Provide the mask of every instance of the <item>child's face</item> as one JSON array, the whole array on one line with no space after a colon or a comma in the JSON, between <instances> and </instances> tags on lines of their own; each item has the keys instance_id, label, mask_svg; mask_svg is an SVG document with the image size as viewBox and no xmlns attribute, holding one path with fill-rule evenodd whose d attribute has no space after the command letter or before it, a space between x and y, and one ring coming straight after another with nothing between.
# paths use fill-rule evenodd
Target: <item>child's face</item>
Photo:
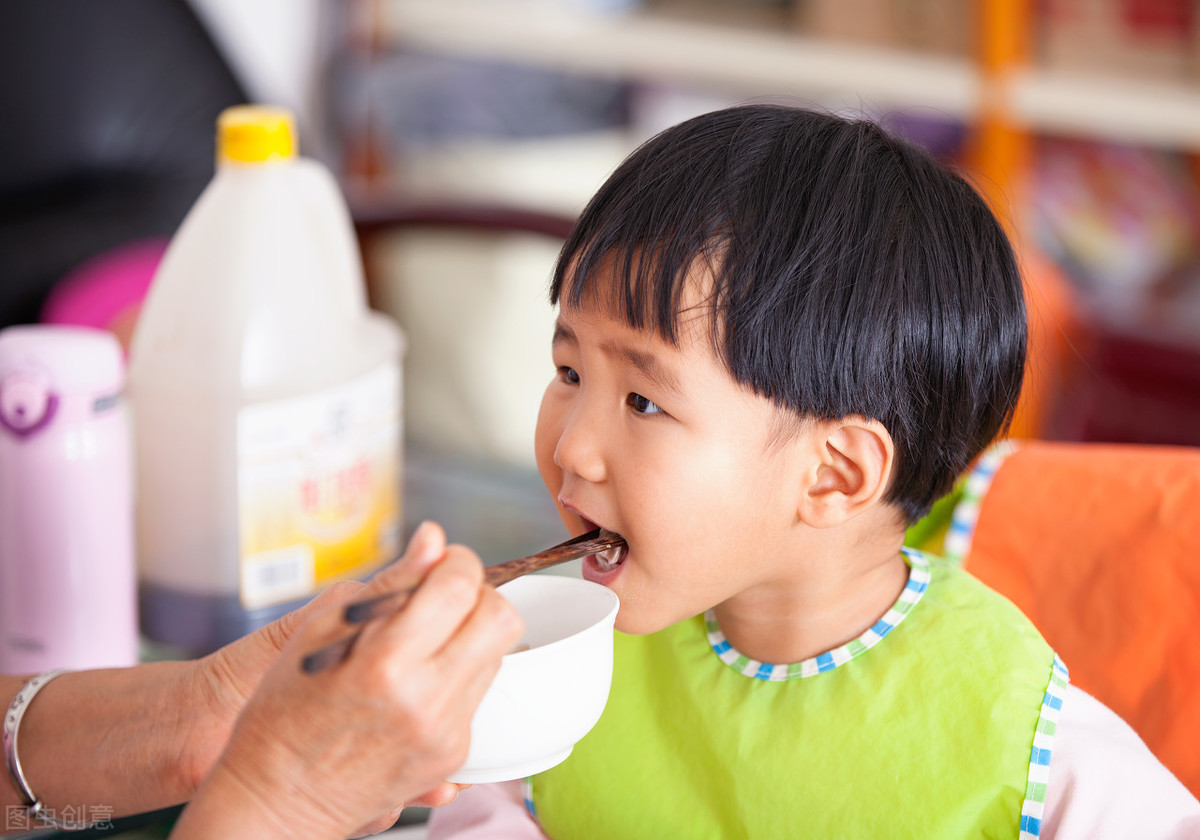
<instances>
[{"instance_id":1,"label":"child's face","mask_svg":"<svg viewBox=\"0 0 1200 840\"><path fill-rule=\"evenodd\" d=\"M745 593L763 594L796 574L797 530L796 496L802 448L777 441L781 421L774 405L735 382L713 354L708 341L709 318L703 312L681 319L679 346L673 346L646 331L635 330L596 307L573 308L563 304L552 349L557 374L545 391L537 424L536 452L539 469L570 532L578 535L598 526L623 534L629 546L620 565L608 571L592 556L584 560L584 576L611 587L622 599L617 628L630 633L651 633Z\"/></svg>"}]
</instances>

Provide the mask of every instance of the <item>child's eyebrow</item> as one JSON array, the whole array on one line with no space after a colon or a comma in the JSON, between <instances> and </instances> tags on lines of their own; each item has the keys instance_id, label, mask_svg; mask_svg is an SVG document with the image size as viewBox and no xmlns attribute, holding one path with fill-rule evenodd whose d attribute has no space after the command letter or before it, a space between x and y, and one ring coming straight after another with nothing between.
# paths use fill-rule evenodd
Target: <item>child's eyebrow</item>
<instances>
[{"instance_id":1,"label":"child's eyebrow","mask_svg":"<svg viewBox=\"0 0 1200 840\"><path fill-rule=\"evenodd\" d=\"M552 338L552 347L565 340L577 343L577 339L572 331L560 321L556 321L554 331Z\"/></svg>"},{"instance_id":2,"label":"child's eyebrow","mask_svg":"<svg viewBox=\"0 0 1200 840\"><path fill-rule=\"evenodd\" d=\"M683 391L681 383L673 371L666 368L651 354L614 341L606 341L600 344L600 349L608 356L621 358L629 362L656 385L676 396L682 395ZM560 321L555 324L552 345L556 345L561 341L577 342L577 337L571 329Z\"/></svg>"},{"instance_id":3,"label":"child's eyebrow","mask_svg":"<svg viewBox=\"0 0 1200 840\"><path fill-rule=\"evenodd\" d=\"M634 366L657 386L678 397L682 392L682 388L678 379L673 372L665 367L652 354L610 341L601 344L601 350L608 355L623 358Z\"/></svg>"}]
</instances>

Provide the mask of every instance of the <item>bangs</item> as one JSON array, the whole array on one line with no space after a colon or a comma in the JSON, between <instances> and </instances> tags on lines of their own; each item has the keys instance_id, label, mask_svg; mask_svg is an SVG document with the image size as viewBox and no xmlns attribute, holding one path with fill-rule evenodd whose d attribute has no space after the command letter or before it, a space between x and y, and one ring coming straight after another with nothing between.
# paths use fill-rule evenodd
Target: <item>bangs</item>
<instances>
[{"instance_id":1,"label":"bangs","mask_svg":"<svg viewBox=\"0 0 1200 840\"><path fill-rule=\"evenodd\" d=\"M672 345L678 345L679 323L683 314L701 308L706 310L712 337L723 333L718 245L711 241L695 244L674 242L671 247L659 251L613 243L605 247L592 240L570 254L564 247L551 291L552 303L569 308L593 307L635 329L648 331Z\"/></svg>"},{"instance_id":2,"label":"bangs","mask_svg":"<svg viewBox=\"0 0 1200 840\"><path fill-rule=\"evenodd\" d=\"M695 291L708 306L714 334L722 333L720 320L728 285L722 270L723 259L735 234L730 206L728 155L719 144L679 146L652 142L644 145L619 167L587 205L577 226L560 251L551 288L551 303L573 307L595 305L633 328L647 330L671 344L677 344L679 318Z\"/></svg>"}]
</instances>

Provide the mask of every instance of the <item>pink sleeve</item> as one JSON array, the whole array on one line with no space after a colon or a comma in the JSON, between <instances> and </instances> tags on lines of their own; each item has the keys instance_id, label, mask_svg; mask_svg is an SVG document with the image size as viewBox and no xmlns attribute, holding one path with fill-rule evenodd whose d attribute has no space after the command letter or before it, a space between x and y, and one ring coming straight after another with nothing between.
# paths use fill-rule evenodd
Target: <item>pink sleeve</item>
<instances>
[{"instance_id":1,"label":"pink sleeve","mask_svg":"<svg viewBox=\"0 0 1200 840\"><path fill-rule=\"evenodd\" d=\"M433 810L428 825L427 840L486 840L547 840L524 806L521 781L509 782L473 786L461 792L453 804Z\"/></svg>"},{"instance_id":2,"label":"pink sleeve","mask_svg":"<svg viewBox=\"0 0 1200 840\"><path fill-rule=\"evenodd\" d=\"M1163 766L1134 731L1110 709L1078 688L1070 687L1065 698L1052 751L1046 806L1040 834L1044 840L1114 840L1132 837L1177 840L1200 837L1200 802Z\"/></svg>"}]
</instances>

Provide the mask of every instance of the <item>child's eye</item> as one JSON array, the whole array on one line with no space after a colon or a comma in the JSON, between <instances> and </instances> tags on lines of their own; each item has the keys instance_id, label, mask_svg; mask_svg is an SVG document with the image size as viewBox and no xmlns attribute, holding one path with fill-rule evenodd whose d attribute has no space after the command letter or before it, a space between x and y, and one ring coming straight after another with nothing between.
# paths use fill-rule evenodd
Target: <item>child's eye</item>
<instances>
[{"instance_id":1,"label":"child's eye","mask_svg":"<svg viewBox=\"0 0 1200 840\"><path fill-rule=\"evenodd\" d=\"M571 385L575 385L579 384L580 380L579 374L572 368L567 366L560 366L558 369L558 374L561 380L566 383Z\"/></svg>"},{"instance_id":2,"label":"child's eye","mask_svg":"<svg viewBox=\"0 0 1200 840\"><path fill-rule=\"evenodd\" d=\"M626 400L627 404L637 413L647 415L661 413L662 409L646 397L636 393L630 393Z\"/></svg>"}]
</instances>

